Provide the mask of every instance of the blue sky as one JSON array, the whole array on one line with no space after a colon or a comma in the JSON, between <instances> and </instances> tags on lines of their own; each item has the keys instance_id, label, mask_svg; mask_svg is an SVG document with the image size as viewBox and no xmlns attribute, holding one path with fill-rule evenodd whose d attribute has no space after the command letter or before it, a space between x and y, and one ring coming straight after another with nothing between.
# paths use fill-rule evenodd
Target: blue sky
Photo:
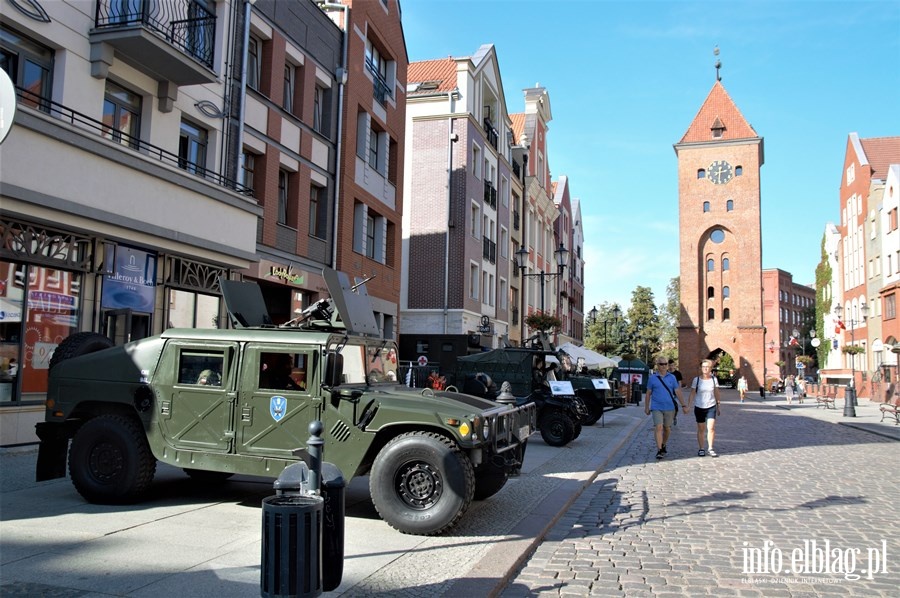
<instances>
[{"instance_id":1,"label":"blue sky","mask_svg":"<svg viewBox=\"0 0 900 598\"><path fill-rule=\"evenodd\" d=\"M539 83L549 91L553 116L548 137L548 160L554 179L567 174L572 195L582 201L585 235L586 281L585 310L605 301L628 305L636 285L652 287L657 304L664 302L667 283L678 274L677 163L673 145L682 137L715 82L713 48L719 46L723 86L765 143L765 163L761 170L763 267L791 271L796 282L813 285L825 224L839 219L839 188L848 134L854 131L864 138L900 135L900 0L857 1L727 2L552 0L400 0L409 61L473 55L483 43L496 45L508 111L514 113L524 111L522 89Z\"/></svg>"}]
</instances>

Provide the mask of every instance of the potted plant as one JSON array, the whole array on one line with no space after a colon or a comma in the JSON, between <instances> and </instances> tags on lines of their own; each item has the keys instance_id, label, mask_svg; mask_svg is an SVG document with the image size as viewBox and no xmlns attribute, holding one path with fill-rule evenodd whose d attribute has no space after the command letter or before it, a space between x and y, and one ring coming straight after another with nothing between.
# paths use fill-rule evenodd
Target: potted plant
<instances>
[{"instance_id":1,"label":"potted plant","mask_svg":"<svg viewBox=\"0 0 900 598\"><path fill-rule=\"evenodd\" d=\"M844 345L841 350L845 354L852 355L856 355L861 354L865 352L865 348L861 346L857 345Z\"/></svg>"},{"instance_id":2,"label":"potted plant","mask_svg":"<svg viewBox=\"0 0 900 598\"><path fill-rule=\"evenodd\" d=\"M548 332L560 328L561 324L560 319L553 315L538 311L531 314L525 318L525 323L532 329L542 332Z\"/></svg>"}]
</instances>

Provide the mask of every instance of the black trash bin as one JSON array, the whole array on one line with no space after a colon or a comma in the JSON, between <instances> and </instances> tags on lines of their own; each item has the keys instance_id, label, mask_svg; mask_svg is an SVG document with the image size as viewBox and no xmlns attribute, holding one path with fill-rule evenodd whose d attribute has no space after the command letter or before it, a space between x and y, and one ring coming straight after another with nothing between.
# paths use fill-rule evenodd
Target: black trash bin
<instances>
[{"instance_id":1,"label":"black trash bin","mask_svg":"<svg viewBox=\"0 0 900 598\"><path fill-rule=\"evenodd\" d=\"M288 597L312 597L322 595L322 532L324 500L321 496L296 494L283 494L263 498L261 594L263 598Z\"/></svg>"},{"instance_id":2,"label":"black trash bin","mask_svg":"<svg viewBox=\"0 0 900 598\"><path fill-rule=\"evenodd\" d=\"M344 558L345 500L345 489L346 483L339 468L333 464L327 462L322 464L321 494L324 500L324 516L322 540L322 579L324 591L332 591L341 584Z\"/></svg>"}]
</instances>

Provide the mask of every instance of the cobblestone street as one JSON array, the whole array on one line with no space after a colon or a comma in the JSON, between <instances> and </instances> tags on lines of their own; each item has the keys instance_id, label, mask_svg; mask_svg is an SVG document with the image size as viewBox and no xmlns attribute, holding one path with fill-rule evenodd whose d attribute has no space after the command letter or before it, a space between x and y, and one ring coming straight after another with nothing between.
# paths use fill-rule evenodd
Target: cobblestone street
<instances>
[{"instance_id":1,"label":"cobblestone street","mask_svg":"<svg viewBox=\"0 0 900 598\"><path fill-rule=\"evenodd\" d=\"M738 404L736 391L724 391L722 413L717 424L716 457L698 457L694 416L681 414L669 442L667 459L656 461L656 448L649 419L567 512L501 594L505 598L525 596L697 596L895 596L900 583L900 519L898 513L900 445L895 440L814 418L815 404L783 408L784 400Z\"/></svg>"}]
</instances>

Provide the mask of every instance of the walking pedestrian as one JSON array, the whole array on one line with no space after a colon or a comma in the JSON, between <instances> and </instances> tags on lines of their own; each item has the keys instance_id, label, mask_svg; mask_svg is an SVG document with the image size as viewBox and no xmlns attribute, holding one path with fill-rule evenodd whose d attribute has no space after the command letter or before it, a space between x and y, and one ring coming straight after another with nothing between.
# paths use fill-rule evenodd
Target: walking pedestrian
<instances>
[{"instance_id":1,"label":"walking pedestrian","mask_svg":"<svg viewBox=\"0 0 900 598\"><path fill-rule=\"evenodd\" d=\"M746 393L748 390L748 383L745 376L742 375L738 381L737 386L738 392L739 390L740 402L742 403L744 402Z\"/></svg>"},{"instance_id":2,"label":"walking pedestrian","mask_svg":"<svg viewBox=\"0 0 900 598\"><path fill-rule=\"evenodd\" d=\"M677 369L677 365L673 359L668 359L668 372L672 374L675 378L678 383L679 388L683 388L683 377L681 372Z\"/></svg>"},{"instance_id":3,"label":"walking pedestrian","mask_svg":"<svg viewBox=\"0 0 900 598\"><path fill-rule=\"evenodd\" d=\"M785 386L784 390L787 402L787 404L791 404L796 392L796 387L794 378L793 374L786 377L784 385Z\"/></svg>"},{"instance_id":4,"label":"walking pedestrian","mask_svg":"<svg viewBox=\"0 0 900 598\"><path fill-rule=\"evenodd\" d=\"M701 365L701 375L693 379L688 400L688 406L693 405L695 418L697 424L698 456L707 456L717 457L714 447L715 429L715 420L720 411L720 401L718 381L712 374L712 360L702 360Z\"/></svg>"},{"instance_id":5,"label":"walking pedestrian","mask_svg":"<svg viewBox=\"0 0 900 598\"><path fill-rule=\"evenodd\" d=\"M662 459L667 453L667 443L677 412L678 404L687 414L687 405L684 401L681 393L681 389L674 375L668 372L668 361L663 357L656 357L656 370L648 379L645 401L645 414L650 415L652 410L656 443L658 448L656 459Z\"/></svg>"}]
</instances>

